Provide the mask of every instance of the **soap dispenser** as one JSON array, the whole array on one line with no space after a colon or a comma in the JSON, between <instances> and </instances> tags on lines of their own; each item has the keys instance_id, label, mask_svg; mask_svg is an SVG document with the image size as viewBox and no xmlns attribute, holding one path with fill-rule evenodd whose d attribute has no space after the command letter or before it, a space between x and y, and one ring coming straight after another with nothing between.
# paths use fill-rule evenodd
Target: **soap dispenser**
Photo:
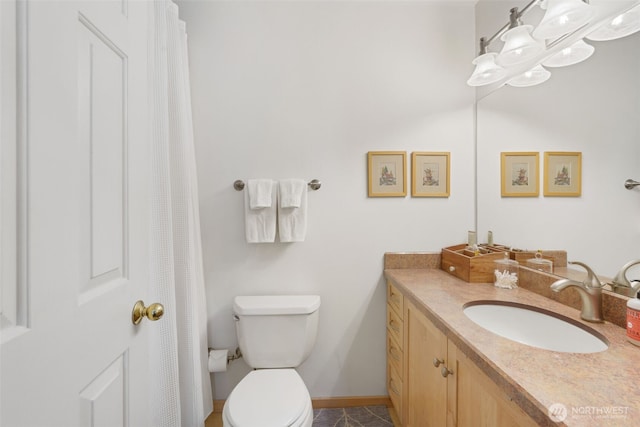
<instances>
[{"instance_id":1,"label":"soap dispenser","mask_svg":"<svg viewBox=\"0 0 640 427\"><path fill-rule=\"evenodd\" d=\"M638 293L635 298L630 298L627 303L627 337L630 342L636 346L640 346L640 293Z\"/></svg>"}]
</instances>

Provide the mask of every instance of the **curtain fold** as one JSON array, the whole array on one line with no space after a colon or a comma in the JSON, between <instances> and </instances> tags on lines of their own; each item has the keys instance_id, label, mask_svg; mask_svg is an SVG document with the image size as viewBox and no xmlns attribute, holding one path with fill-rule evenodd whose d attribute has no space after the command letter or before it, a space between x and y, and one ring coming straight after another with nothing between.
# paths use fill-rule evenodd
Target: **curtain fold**
<instances>
[{"instance_id":1,"label":"curtain fold","mask_svg":"<svg viewBox=\"0 0 640 427\"><path fill-rule=\"evenodd\" d=\"M207 323L200 229L197 178L193 135L185 23L178 20L178 6L167 0L155 0L150 11L152 22L149 52L150 76L149 82L152 113L151 134L153 139L151 158L152 166L151 259L152 297L165 304L165 317L151 331L151 374L150 392L152 425L156 427L180 427L202 426L213 408L210 377L207 367Z\"/></svg>"}]
</instances>

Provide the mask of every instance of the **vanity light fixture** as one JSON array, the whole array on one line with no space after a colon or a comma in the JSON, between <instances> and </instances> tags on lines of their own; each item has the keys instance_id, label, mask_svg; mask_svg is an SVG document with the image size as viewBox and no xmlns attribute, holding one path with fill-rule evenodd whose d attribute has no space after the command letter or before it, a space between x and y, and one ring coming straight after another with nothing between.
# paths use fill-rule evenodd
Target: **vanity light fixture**
<instances>
[{"instance_id":1,"label":"vanity light fixture","mask_svg":"<svg viewBox=\"0 0 640 427\"><path fill-rule=\"evenodd\" d=\"M538 64L530 70L520 75L515 77L507 82L508 85L516 87L525 87L534 86L542 83L549 79L552 74L541 65Z\"/></svg>"},{"instance_id":2,"label":"vanity light fixture","mask_svg":"<svg viewBox=\"0 0 640 427\"><path fill-rule=\"evenodd\" d=\"M480 54L471 62L476 66L473 73L466 83L470 86L480 86L493 83L503 78L506 74L506 70L502 67L496 64L496 58L497 54L492 52L487 52L486 48L487 44L484 37L480 39Z\"/></svg>"},{"instance_id":3,"label":"vanity light fixture","mask_svg":"<svg viewBox=\"0 0 640 427\"><path fill-rule=\"evenodd\" d=\"M593 7L580 0L547 0L540 5L541 8L546 9L546 13L534 31L533 36L539 39L551 39L559 37L569 33L588 23L594 14Z\"/></svg>"},{"instance_id":4,"label":"vanity light fixture","mask_svg":"<svg viewBox=\"0 0 640 427\"><path fill-rule=\"evenodd\" d=\"M503 66L509 66L518 64L524 62L542 51L546 48L543 43L534 39L531 35L532 25L523 25L520 19L521 13L518 12L518 8L512 8L510 11L510 20L509 29L501 36L501 40L504 41L504 46L497 58L497 63Z\"/></svg>"},{"instance_id":5,"label":"vanity light fixture","mask_svg":"<svg viewBox=\"0 0 640 427\"><path fill-rule=\"evenodd\" d=\"M587 39L595 41L606 41L618 39L632 34L636 32L640 31L640 5L638 5L599 27L594 31L590 33L586 36Z\"/></svg>"},{"instance_id":6,"label":"vanity light fixture","mask_svg":"<svg viewBox=\"0 0 640 427\"><path fill-rule=\"evenodd\" d=\"M589 58L594 53L595 49L594 47L584 42L585 41L581 39L572 45L563 49L542 62L542 65L549 67L561 67L576 64Z\"/></svg>"},{"instance_id":7,"label":"vanity light fixture","mask_svg":"<svg viewBox=\"0 0 640 427\"><path fill-rule=\"evenodd\" d=\"M481 86L494 83L504 78L507 74L506 67L523 62L545 50L544 42L534 40L531 36L531 26L522 24L520 18L542 0L532 0L520 12L517 7L510 10L509 22L491 37L480 39L480 51L478 56L471 62L476 66L471 76L466 83L471 86ZM488 52L488 46L500 36L505 43L500 54Z\"/></svg>"},{"instance_id":8,"label":"vanity light fixture","mask_svg":"<svg viewBox=\"0 0 640 427\"><path fill-rule=\"evenodd\" d=\"M640 31L640 0L635 0L626 6L627 11L602 24L603 16L612 16L616 11L607 11L610 6L589 5L589 0L531 0L520 12L518 8L510 9L509 22L489 38L482 37L480 55L472 62L476 67L467 84L471 86L481 86L499 82L513 76L506 84L521 87L542 83L550 77L550 72L543 67L558 67L572 65L585 60L591 56L596 49L577 37L585 37L590 40L599 41L614 40ZM546 10L545 15L533 31L532 26L523 24L521 18L536 5ZM500 54L488 52L489 45L499 37L505 42ZM560 51L559 42L564 48ZM530 67L529 71L521 72Z\"/></svg>"}]
</instances>

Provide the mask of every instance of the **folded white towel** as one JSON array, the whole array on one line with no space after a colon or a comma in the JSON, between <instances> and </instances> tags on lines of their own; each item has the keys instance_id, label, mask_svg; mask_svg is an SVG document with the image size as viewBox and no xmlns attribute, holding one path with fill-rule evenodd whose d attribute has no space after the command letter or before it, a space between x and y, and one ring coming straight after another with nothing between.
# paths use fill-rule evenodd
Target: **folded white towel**
<instances>
[{"instance_id":1,"label":"folded white towel","mask_svg":"<svg viewBox=\"0 0 640 427\"><path fill-rule=\"evenodd\" d=\"M285 207L281 206L281 203L278 203L278 216L279 238L280 242L300 242L305 241L307 225L307 188L306 181L302 181L305 183L300 194L300 200L299 207Z\"/></svg>"},{"instance_id":2,"label":"folded white towel","mask_svg":"<svg viewBox=\"0 0 640 427\"><path fill-rule=\"evenodd\" d=\"M252 179L248 181L247 191L249 195L250 207L252 209L256 209L267 208L272 206L273 181L270 179Z\"/></svg>"},{"instance_id":3,"label":"folded white towel","mask_svg":"<svg viewBox=\"0 0 640 427\"><path fill-rule=\"evenodd\" d=\"M250 196L248 191L245 191L245 201L244 205L245 221L245 234L247 243L266 243L275 241L276 229L277 199L276 201L277 191L271 191L270 206L258 209L251 209L250 204Z\"/></svg>"},{"instance_id":4,"label":"folded white towel","mask_svg":"<svg viewBox=\"0 0 640 427\"><path fill-rule=\"evenodd\" d=\"M306 180L298 179L286 179L279 181L279 199L280 207L285 208L291 208L289 207L299 208L301 204L302 194L306 191L307 185Z\"/></svg>"}]
</instances>

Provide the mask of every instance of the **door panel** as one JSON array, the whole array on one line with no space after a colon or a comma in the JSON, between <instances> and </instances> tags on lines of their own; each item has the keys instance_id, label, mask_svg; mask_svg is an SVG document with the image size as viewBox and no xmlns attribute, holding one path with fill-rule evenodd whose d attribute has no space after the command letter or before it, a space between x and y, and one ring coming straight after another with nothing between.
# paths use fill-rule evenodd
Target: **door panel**
<instances>
[{"instance_id":1,"label":"door panel","mask_svg":"<svg viewBox=\"0 0 640 427\"><path fill-rule=\"evenodd\" d=\"M80 425L96 427L125 427L130 425L128 410L128 401L126 395L128 373L126 360L127 354L121 356L95 378L80 392Z\"/></svg>"},{"instance_id":2,"label":"door panel","mask_svg":"<svg viewBox=\"0 0 640 427\"><path fill-rule=\"evenodd\" d=\"M84 163L82 167L84 199L87 203L82 208L81 244L85 258L81 262L84 269L82 275L86 280L81 283L80 302L85 301L94 295L104 292L122 282L127 277L128 247L127 220L130 215L125 193L129 186L127 164L125 155L128 151L127 140L127 64L125 54L85 16L81 15L79 19L78 67L79 113L79 147Z\"/></svg>"},{"instance_id":3,"label":"door panel","mask_svg":"<svg viewBox=\"0 0 640 427\"><path fill-rule=\"evenodd\" d=\"M18 199L26 201L17 222L26 231L18 236L18 265L25 268L20 277L28 290L24 312L28 314L22 334L3 333L0 360L0 426L148 426L148 354L147 329L155 325L146 321L135 327L131 321L131 310L137 299L145 299L148 289L149 141L147 123L146 51L149 2L93 1L26 1L19 4L19 54L27 58L17 80L26 88L19 94L18 119L19 126L18 153L25 153L16 175L26 177L17 184Z\"/></svg>"}]
</instances>

